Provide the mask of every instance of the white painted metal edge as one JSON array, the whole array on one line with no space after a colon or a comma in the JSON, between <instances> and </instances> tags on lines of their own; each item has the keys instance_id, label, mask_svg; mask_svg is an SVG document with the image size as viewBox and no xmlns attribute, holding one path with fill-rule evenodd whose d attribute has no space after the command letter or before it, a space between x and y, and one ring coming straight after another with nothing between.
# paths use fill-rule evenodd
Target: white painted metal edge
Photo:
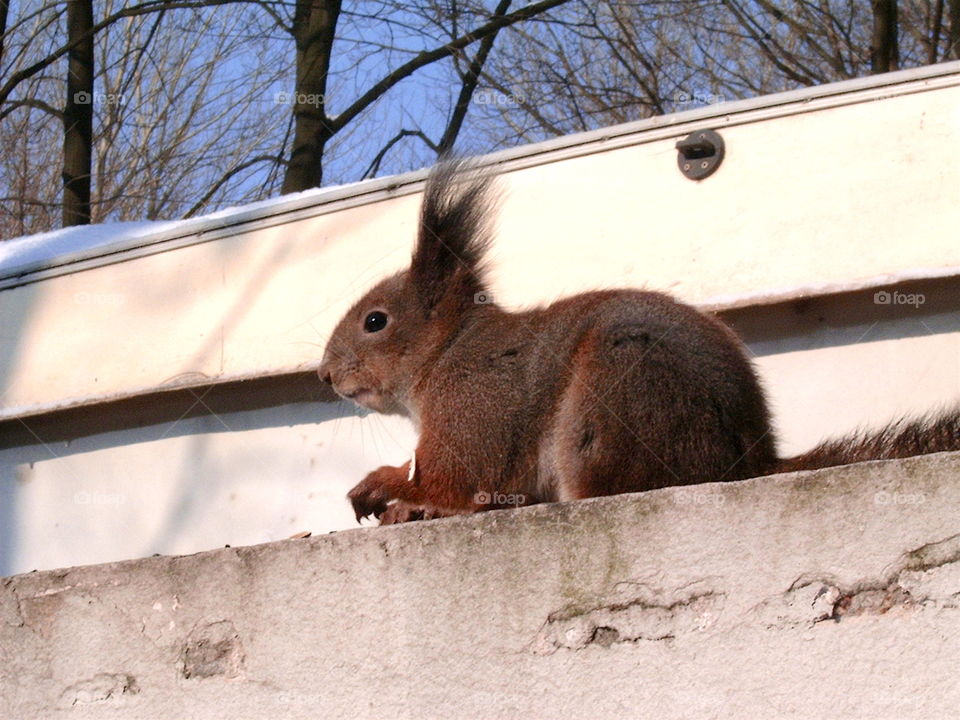
<instances>
[{"instance_id":1,"label":"white painted metal edge","mask_svg":"<svg viewBox=\"0 0 960 720\"><path fill-rule=\"evenodd\" d=\"M631 145L638 145L689 132L706 124L716 127L726 127L953 86L960 85L960 60L914 69L850 80L700 108L553 139L478 157L478 164L505 172ZM44 279L217 239L419 191L428 170L424 169L399 175L375 179L269 203L266 207L246 209L208 219L201 218L173 229L124 238L99 247L62 255L50 260L13 267L0 273L0 290L15 287Z\"/></svg>"},{"instance_id":2,"label":"white painted metal edge","mask_svg":"<svg viewBox=\"0 0 960 720\"><path fill-rule=\"evenodd\" d=\"M856 292L916 281L952 278L960 282L960 266L938 268L918 268L841 283L821 283L758 293L733 294L711 298L694 306L712 313L770 305L796 300ZM312 371L320 364L319 354L315 362L274 368L267 372L227 374L218 376L212 383L210 379L189 377L160 386L154 385L132 388L119 393L71 398L65 401L56 401L12 408L0 408L0 421L23 419L50 412L97 404L124 400L152 393L187 389L240 381L260 379L294 373Z\"/></svg>"},{"instance_id":3,"label":"white painted metal edge","mask_svg":"<svg viewBox=\"0 0 960 720\"><path fill-rule=\"evenodd\" d=\"M716 296L695 305L702 310L710 312L718 312L776 304L789 301L862 291L892 286L901 283L907 283L926 280L954 278L960 280L960 266L948 266L932 268L913 268L896 272L842 282L828 282L759 292Z\"/></svg>"}]
</instances>

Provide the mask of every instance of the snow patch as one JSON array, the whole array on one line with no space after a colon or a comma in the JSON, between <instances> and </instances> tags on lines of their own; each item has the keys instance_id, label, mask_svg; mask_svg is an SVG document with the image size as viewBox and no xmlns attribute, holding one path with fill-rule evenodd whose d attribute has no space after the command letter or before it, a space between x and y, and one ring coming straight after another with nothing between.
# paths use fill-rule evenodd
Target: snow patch
<instances>
[{"instance_id":1,"label":"snow patch","mask_svg":"<svg viewBox=\"0 0 960 720\"><path fill-rule=\"evenodd\" d=\"M124 240L143 237L178 226L178 221L163 222L151 221L134 221L97 224L70 227L34 235L16 238L0 243L0 271L41 263L46 263L58 257L85 251Z\"/></svg>"},{"instance_id":2,"label":"snow patch","mask_svg":"<svg viewBox=\"0 0 960 720\"><path fill-rule=\"evenodd\" d=\"M175 236L184 236L211 229L244 222L341 198L346 191L361 183L354 183L313 189L234 207L225 208L205 215L183 220L113 222L69 227L29 236L23 236L0 242L0 278L96 255L105 254L129 247Z\"/></svg>"}]
</instances>

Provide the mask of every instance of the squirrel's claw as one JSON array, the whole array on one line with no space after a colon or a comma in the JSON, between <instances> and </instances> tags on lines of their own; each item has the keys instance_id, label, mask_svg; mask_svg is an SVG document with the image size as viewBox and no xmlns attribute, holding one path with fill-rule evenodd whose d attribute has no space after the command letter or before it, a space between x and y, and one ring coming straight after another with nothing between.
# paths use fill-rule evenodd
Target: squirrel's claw
<instances>
[{"instance_id":1,"label":"squirrel's claw","mask_svg":"<svg viewBox=\"0 0 960 720\"><path fill-rule=\"evenodd\" d=\"M358 524L362 519L372 515L379 519L386 511L390 497L376 477L376 471L369 475L348 493L348 498L353 506Z\"/></svg>"}]
</instances>

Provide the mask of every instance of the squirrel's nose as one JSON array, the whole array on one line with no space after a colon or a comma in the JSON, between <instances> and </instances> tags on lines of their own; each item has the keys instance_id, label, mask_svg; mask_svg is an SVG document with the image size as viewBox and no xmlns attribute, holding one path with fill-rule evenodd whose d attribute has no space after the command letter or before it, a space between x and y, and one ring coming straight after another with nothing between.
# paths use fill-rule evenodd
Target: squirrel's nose
<instances>
[{"instance_id":1,"label":"squirrel's nose","mask_svg":"<svg viewBox=\"0 0 960 720\"><path fill-rule=\"evenodd\" d=\"M331 374L329 368L325 362L317 370L318 375L321 381L327 384L332 384L332 379Z\"/></svg>"}]
</instances>

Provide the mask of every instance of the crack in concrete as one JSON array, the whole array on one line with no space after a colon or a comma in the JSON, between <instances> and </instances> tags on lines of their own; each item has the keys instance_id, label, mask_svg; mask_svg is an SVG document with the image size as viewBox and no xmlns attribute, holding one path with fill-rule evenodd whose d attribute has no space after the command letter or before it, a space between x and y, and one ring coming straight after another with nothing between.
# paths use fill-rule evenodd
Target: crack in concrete
<instances>
[{"instance_id":1,"label":"crack in concrete","mask_svg":"<svg viewBox=\"0 0 960 720\"><path fill-rule=\"evenodd\" d=\"M59 698L58 705L61 709L71 708L76 705L105 702L110 701L116 702L126 695L137 695L140 691L134 676L124 673L99 673L93 677L73 684L64 689Z\"/></svg>"},{"instance_id":2,"label":"crack in concrete","mask_svg":"<svg viewBox=\"0 0 960 720\"><path fill-rule=\"evenodd\" d=\"M830 580L818 579L806 581L801 579L794 582L788 590L780 595L765 600L753 607L750 614L764 626L769 629L778 629L794 627L802 625L809 626L832 617L835 607L842 593Z\"/></svg>"},{"instance_id":3,"label":"crack in concrete","mask_svg":"<svg viewBox=\"0 0 960 720\"><path fill-rule=\"evenodd\" d=\"M777 629L813 625L827 621L839 622L844 618L868 615L883 615L895 609L912 610L924 607L945 608L960 608L960 533L906 553L878 579L866 580L846 586L832 578L807 575L797 579L785 593L761 602L750 613L768 628Z\"/></svg>"},{"instance_id":4,"label":"crack in concrete","mask_svg":"<svg viewBox=\"0 0 960 720\"><path fill-rule=\"evenodd\" d=\"M561 648L579 650L591 645L607 648L619 643L656 642L669 641L693 632L702 632L714 624L722 611L726 595L710 590L690 593L684 596L664 599L664 593L642 587L632 598L608 602L598 602L586 607L571 606L551 614L534 641L532 650L536 654L550 654Z\"/></svg>"},{"instance_id":5,"label":"crack in concrete","mask_svg":"<svg viewBox=\"0 0 960 720\"><path fill-rule=\"evenodd\" d=\"M241 674L245 659L245 651L239 635L233 623L228 620L221 620L195 626L182 646L178 663L181 676L186 679L200 679L221 676L233 679Z\"/></svg>"},{"instance_id":6,"label":"crack in concrete","mask_svg":"<svg viewBox=\"0 0 960 720\"><path fill-rule=\"evenodd\" d=\"M960 533L940 541L929 543L907 553L881 578L875 581L861 583L847 591L843 592L836 602L830 619L839 622L842 618L863 615L882 615L895 608L933 607L954 609L960 606Z\"/></svg>"},{"instance_id":7,"label":"crack in concrete","mask_svg":"<svg viewBox=\"0 0 960 720\"><path fill-rule=\"evenodd\" d=\"M960 608L960 533L908 552L879 578L846 586L832 578L804 575L797 579L786 592L758 603L750 612L753 620L770 629L809 627L828 621L839 622L846 618L867 615L883 615L895 609ZM694 632L707 630L715 624L723 608L725 594L709 590L691 592L684 587L669 594L642 586L630 596L570 606L550 614L532 644L534 654L550 654L560 649L580 650L591 645L607 648L619 643L670 641Z\"/></svg>"}]
</instances>

